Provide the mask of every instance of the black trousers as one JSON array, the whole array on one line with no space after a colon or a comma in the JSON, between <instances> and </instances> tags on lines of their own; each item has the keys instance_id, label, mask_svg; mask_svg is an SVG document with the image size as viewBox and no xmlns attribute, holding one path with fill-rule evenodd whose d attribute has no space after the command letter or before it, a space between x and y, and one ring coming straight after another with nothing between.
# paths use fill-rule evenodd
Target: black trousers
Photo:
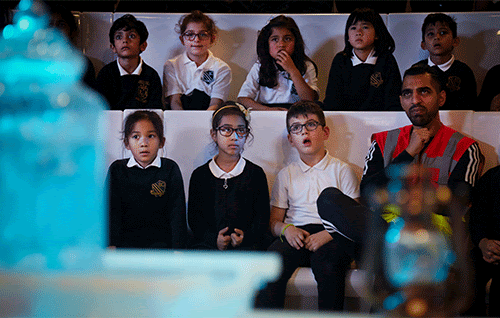
<instances>
[{"instance_id":1,"label":"black trousers","mask_svg":"<svg viewBox=\"0 0 500 318\"><path fill-rule=\"evenodd\" d=\"M283 262L283 266L281 276L277 281L270 283L257 295L255 304L256 308L283 308L287 282L295 270L299 267L303 267L310 266L318 285L318 308L321 310L328 310L341 311L343 308L345 288L345 278L354 254L355 247L354 243L337 233L332 235L333 240L319 248L316 252L312 252L304 248L297 250L290 245L284 237L282 243L279 238L274 241L268 249L268 251L274 251L281 255ZM323 225L313 224L302 226L297 226L313 234L324 230Z\"/></svg>"}]
</instances>

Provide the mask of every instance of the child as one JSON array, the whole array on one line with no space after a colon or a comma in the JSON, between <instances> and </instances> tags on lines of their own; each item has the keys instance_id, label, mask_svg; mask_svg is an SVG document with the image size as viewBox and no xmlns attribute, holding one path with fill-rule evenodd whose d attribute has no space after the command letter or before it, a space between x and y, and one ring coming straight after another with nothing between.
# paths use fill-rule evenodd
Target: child
<instances>
[{"instance_id":1,"label":"child","mask_svg":"<svg viewBox=\"0 0 500 318\"><path fill-rule=\"evenodd\" d=\"M109 33L109 38L113 52L118 56L117 60L108 64L102 68L98 75L97 80L98 90L107 100L112 110L136 109L162 109L161 96L161 81L157 72L152 68L144 63L140 55L147 47L148 32L146 26L132 15L126 14L114 22Z\"/></svg>"},{"instance_id":2,"label":"child","mask_svg":"<svg viewBox=\"0 0 500 318\"><path fill-rule=\"evenodd\" d=\"M132 152L133 156L128 159L117 160L110 166L108 174L110 209L109 219L110 241L109 246L129 248L184 248L187 237L187 230L185 208L185 197L182 177L178 165L172 160L158 157L158 150L163 147L165 140L163 132L163 122L157 113L148 111L136 111L128 116L125 121L123 136L125 147Z\"/></svg>"},{"instance_id":3,"label":"child","mask_svg":"<svg viewBox=\"0 0 500 318\"><path fill-rule=\"evenodd\" d=\"M264 244L269 218L269 197L266 176L262 168L241 156L247 138L250 134L248 111L242 105L232 102L227 102L212 115L212 128L210 133L218 151L214 158L194 171L190 180L188 207L188 218L190 227L194 235L194 247L204 249L233 250L259 250L265 248Z\"/></svg>"},{"instance_id":4,"label":"child","mask_svg":"<svg viewBox=\"0 0 500 318\"><path fill-rule=\"evenodd\" d=\"M324 105L324 110L353 111L402 111L399 100L401 84L401 76L396 60L392 54L395 49L395 43L379 14L368 8L354 9L347 21L345 31L345 49L336 55L332 62L325 96Z\"/></svg>"},{"instance_id":5,"label":"child","mask_svg":"<svg viewBox=\"0 0 500 318\"><path fill-rule=\"evenodd\" d=\"M279 252L283 259L283 268L281 276L276 282L268 284L256 299L256 307L274 308L283 307L286 285L288 280L297 267L310 265L318 285L319 309L330 310L342 310L344 299L345 275L354 253L354 243L338 231L331 235L326 231L318 214L316 201L324 188L334 187L353 199L359 199L359 181L349 165L329 155L324 144L330 135L322 109L315 102L301 101L291 106L287 114L286 122L289 142L299 152L300 160L290 164L279 172L272 189L271 204L270 231L277 238L267 250Z\"/></svg>"},{"instance_id":6,"label":"child","mask_svg":"<svg viewBox=\"0 0 500 318\"><path fill-rule=\"evenodd\" d=\"M231 69L224 61L215 57L209 49L215 43L217 32L214 21L210 17L197 10L181 17L177 25L177 30L180 34L179 39L186 49L184 53L166 62L163 74L163 85L164 95L172 110L192 110L213 110L220 106L228 96L231 79Z\"/></svg>"},{"instance_id":7,"label":"child","mask_svg":"<svg viewBox=\"0 0 500 318\"><path fill-rule=\"evenodd\" d=\"M74 45L75 45L77 34L78 36L78 29L77 24L73 15L71 11L61 5L48 2L47 3L51 13L49 26L56 28ZM96 89L96 79L94 66L88 57L84 56L86 63L86 67L83 78L82 77L83 82L93 89Z\"/></svg>"},{"instance_id":8,"label":"child","mask_svg":"<svg viewBox=\"0 0 500 318\"><path fill-rule=\"evenodd\" d=\"M260 31L257 41L257 52L259 61L254 64L240 90L237 101L249 108L256 110L286 110L291 104L300 100L318 100L319 90L317 86L317 71L316 66L310 58L306 56L304 49L304 42L297 24L292 18L281 15L274 18Z\"/></svg>"},{"instance_id":9,"label":"child","mask_svg":"<svg viewBox=\"0 0 500 318\"><path fill-rule=\"evenodd\" d=\"M474 110L479 111L500 111L500 87L497 82L500 77L500 64L491 68L487 73L484 79L482 86L481 91L478 97L478 107Z\"/></svg>"},{"instance_id":10,"label":"child","mask_svg":"<svg viewBox=\"0 0 500 318\"><path fill-rule=\"evenodd\" d=\"M472 70L466 64L455 59L453 53L453 49L460 44L460 39L457 35L457 24L454 18L442 13L437 13L433 14L429 14L425 19L422 26L422 36L421 49L429 51L429 58L414 64L417 65L428 64L430 67L434 66L440 71L442 78L446 95L446 103L439 109L444 110L475 110L477 93L476 86L476 81Z\"/></svg>"}]
</instances>

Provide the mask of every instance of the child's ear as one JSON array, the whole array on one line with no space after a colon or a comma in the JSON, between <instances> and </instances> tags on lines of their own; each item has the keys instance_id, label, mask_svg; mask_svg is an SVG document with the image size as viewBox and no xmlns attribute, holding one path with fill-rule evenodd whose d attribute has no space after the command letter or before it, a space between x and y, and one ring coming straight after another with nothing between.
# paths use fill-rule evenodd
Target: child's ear
<instances>
[{"instance_id":1,"label":"child's ear","mask_svg":"<svg viewBox=\"0 0 500 318\"><path fill-rule=\"evenodd\" d=\"M425 41L421 41L421 48L422 50L426 50L426 48Z\"/></svg>"},{"instance_id":2,"label":"child's ear","mask_svg":"<svg viewBox=\"0 0 500 318\"><path fill-rule=\"evenodd\" d=\"M213 45L215 43L216 39L217 38L215 34L214 34L212 35L211 36L211 43L209 44Z\"/></svg>"},{"instance_id":3,"label":"child's ear","mask_svg":"<svg viewBox=\"0 0 500 318\"><path fill-rule=\"evenodd\" d=\"M165 137L162 137L160 141L159 147L160 149L164 147L166 139Z\"/></svg>"},{"instance_id":4,"label":"child's ear","mask_svg":"<svg viewBox=\"0 0 500 318\"><path fill-rule=\"evenodd\" d=\"M326 141L329 137L330 133L329 127L325 125L326 126L323 126L324 137Z\"/></svg>"},{"instance_id":5,"label":"child's ear","mask_svg":"<svg viewBox=\"0 0 500 318\"><path fill-rule=\"evenodd\" d=\"M210 133L211 137L214 142L216 142L216 135L217 131L216 131L212 129L211 128Z\"/></svg>"},{"instance_id":6,"label":"child's ear","mask_svg":"<svg viewBox=\"0 0 500 318\"><path fill-rule=\"evenodd\" d=\"M180 35L179 37L179 41L180 40L182 45L184 45L184 40L182 35Z\"/></svg>"},{"instance_id":7,"label":"child's ear","mask_svg":"<svg viewBox=\"0 0 500 318\"><path fill-rule=\"evenodd\" d=\"M147 41L146 41L142 43L139 48L140 48L141 52L145 51L145 50L147 46Z\"/></svg>"},{"instance_id":8,"label":"child's ear","mask_svg":"<svg viewBox=\"0 0 500 318\"><path fill-rule=\"evenodd\" d=\"M292 133L288 133L287 136L288 140L292 146L293 147L294 147L293 140L291 134Z\"/></svg>"},{"instance_id":9,"label":"child's ear","mask_svg":"<svg viewBox=\"0 0 500 318\"><path fill-rule=\"evenodd\" d=\"M110 47L115 54L117 53L116 49L114 45L115 44L110 44Z\"/></svg>"},{"instance_id":10,"label":"child's ear","mask_svg":"<svg viewBox=\"0 0 500 318\"><path fill-rule=\"evenodd\" d=\"M453 46L454 48L457 47L460 43L460 36L459 38L458 36L454 38L452 44L453 42Z\"/></svg>"},{"instance_id":11,"label":"child's ear","mask_svg":"<svg viewBox=\"0 0 500 318\"><path fill-rule=\"evenodd\" d=\"M128 150L130 150L130 147L127 139L125 139L124 142L125 148Z\"/></svg>"}]
</instances>

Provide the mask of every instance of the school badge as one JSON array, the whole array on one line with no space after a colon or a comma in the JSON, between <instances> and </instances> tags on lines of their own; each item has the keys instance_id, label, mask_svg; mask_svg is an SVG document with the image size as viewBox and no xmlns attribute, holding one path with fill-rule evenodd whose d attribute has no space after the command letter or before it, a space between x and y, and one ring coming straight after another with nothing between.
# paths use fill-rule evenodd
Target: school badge
<instances>
[{"instance_id":1,"label":"school badge","mask_svg":"<svg viewBox=\"0 0 500 318\"><path fill-rule=\"evenodd\" d=\"M166 183L163 181L160 180L153 184L152 185L152 190L150 190L150 193L156 197L160 197L164 195L166 188Z\"/></svg>"},{"instance_id":2,"label":"school badge","mask_svg":"<svg viewBox=\"0 0 500 318\"><path fill-rule=\"evenodd\" d=\"M380 72L376 72L372 74L370 78L370 85L376 88L377 88L384 83L383 82L382 76Z\"/></svg>"},{"instance_id":3,"label":"school badge","mask_svg":"<svg viewBox=\"0 0 500 318\"><path fill-rule=\"evenodd\" d=\"M207 84L209 85L210 84L213 82L214 82L214 72L210 70L206 70L208 71L203 72L202 77L201 79Z\"/></svg>"},{"instance_id":4,"label":"school badge","mask_svg":"<svg viewBox=\"0 0 500 318\"><path fill-rule=\"evenodd\" d=\"M138 82L138 88L136 98L139 102L143 103L147 103L148 96L148 92L149 82L150 81L140 80Z\"/></svg>"},{"instance_id":5,"label":"school badge","mask_svg":"<svg viewBox=\"0 0 500 318\"><path fill-rule=\"evenodd\" d=\"M448 76L448 81L446 85L447 88L451 91L459 91L460 89L461 83L461 79L457 76L450 76L449 78Z\"/></svg>"}]
</instances>

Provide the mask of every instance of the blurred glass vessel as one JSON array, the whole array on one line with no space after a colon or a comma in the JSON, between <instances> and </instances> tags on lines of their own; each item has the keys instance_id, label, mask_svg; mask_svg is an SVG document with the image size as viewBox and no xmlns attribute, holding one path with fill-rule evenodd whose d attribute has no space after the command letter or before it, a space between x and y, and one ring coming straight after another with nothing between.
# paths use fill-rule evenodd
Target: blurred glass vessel
<instances>
[{"instance_id":1,"label":"blurred glass vessel","mask_svg":"<svg viewBox=\"0 0 500 318\"><path fill-rule=\"evenodd\" d=\"M48 28L49 17L44 11L43 4L38 1L22 0L14 17L14 24L5 27L0 38L0 215L0 268L23 270L57 270L76 269L88 270L99 267L100 255L105 243L104 185L105 169L103 144L98 136L101 129L100 120L104 108L101 98L80 82L85 65L84 59L58 31Z\"/></svg>"},{"instance_id":2,"label":"blurred glass vessel","mask_svg":"<svg viewBox=\"0 0 500 318\"><path fill-rule=\"evenodd\" d=\"M463 221L466 208L459 198L455 198L447 187L440 186L436 188L431 184L427 169L417 165L390 167L388 173L390 180L386 189L373 189L369 202L373 212L372 219L382 216L387 220L392 220L386 228L377 227L375 221L371 222L371 231L364 252L363 264L356 285L359 293L378 311L385 312L389 315L414 317L431 316L448 317L458 315L467 304L471 275L466 256L467 244ZM445 233L433 217L434 214L447 214L453 234Z\"/></svg>"}]
</instances>

